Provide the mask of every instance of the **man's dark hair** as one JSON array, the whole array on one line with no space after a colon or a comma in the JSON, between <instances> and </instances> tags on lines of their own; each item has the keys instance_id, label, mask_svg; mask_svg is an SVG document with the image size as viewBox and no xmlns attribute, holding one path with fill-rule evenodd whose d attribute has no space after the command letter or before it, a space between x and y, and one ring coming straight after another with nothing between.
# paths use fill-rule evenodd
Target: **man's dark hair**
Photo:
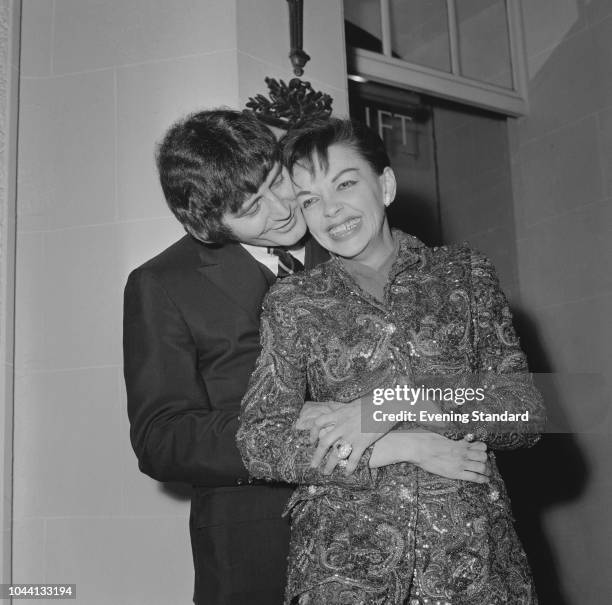
<instances>
[{"instance_id":1,"label":"man's dark hair","mask_svg":"<svg viewBox=\"0 0 612 605\"><path fill-rule=\"evenodd\" d=\"M298 162L313 174L315 168L314 163L315 157L323 170L327 171L329 166L328 149L333 144L343 144L353 149L369 164L376 174L382 174L385 167L390 166L390 161L383 142L376 132L360 122L347 119L330 118L322 121L315 121L303 128L291 131L281 140L283 164L291 171L293 166Z\"/></svg>"},{"instance_id":2,"label":"man's dark hair","mask_svg":"<svg viewBox=\"0 0 612 605\"><path fill-rule=\"evenodd\" d=\"M226 212L237 212L249 196L257 192L267 175L279 158L276 140L272 132L251 113L225 109L217 109L194 113L175 123L167 132L157 149L156 160L161 184L168 206L189 234L202 241L220 244L233 239L233 235L228 227L223 224L222 218Z\"/></svg>"}]
</instances>

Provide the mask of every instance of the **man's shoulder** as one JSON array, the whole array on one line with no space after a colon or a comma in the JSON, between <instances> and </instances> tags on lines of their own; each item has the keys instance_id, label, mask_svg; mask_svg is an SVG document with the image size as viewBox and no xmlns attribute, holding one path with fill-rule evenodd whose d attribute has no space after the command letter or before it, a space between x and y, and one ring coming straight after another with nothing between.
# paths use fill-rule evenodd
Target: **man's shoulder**
<instances>
[{"instance_id":1,"label":"man's shoulder","mask_svg":"<svg viewBox=\"0 0 612 605\"><path fill-rule=\"evenodd\" d=\"M202 245L190 236L186 235L153 257L131 271L127 280L126 291L137 292L156 290L160 288L173 297L179 293L192 292L198 280L197 267L201 265L199 250Z\"/></svg>"},{"instance_id":2,"label":"man's shoulder","mask_svg":"<svg viewBox=\"0 0 612 605\"><path fill-rule=\"evenodd\" d=\"M178 240L162 251L133 270L133 273L148 273L156 275L160 275L169 271L180 270L187 266L192 265L198 261L198 250L201 245L195 239L188 235L186 235Z\"/></svg>"},{"instance_id":3,"label":"man's shoulder","mask_svg":"<svg viewBox=\"0 0 612 605\"><path fill-rule=\"evenodd\" d=\"M132 271L127 279L126 292L136 294L144 292L162 291L179 305L202 304L203 299L211 295L215 301L222 295L243 302L246 306L259 304L256 293L265 288L261 293L261 299L268 287L265 275L255 260L239 244L232 242L222 245L207 245L189 236L185 236L161 252Z\"/></svg>"},{"instance_id":4,"label":"man's shoulder","mask_svg":"<svg viewBox=\"0 0 612 605\"><path fill-rule=\"evenodd\" d=\"M223 264L225 256L230 256L227 246L216 246L203 244L189 235L185 235L165 249L133 270L129 277L141 276L152 277L162 281L172 281L176 279L183 280L189 275L193 276L196 268L211 264Z\"/></svg>"}]
</instances>

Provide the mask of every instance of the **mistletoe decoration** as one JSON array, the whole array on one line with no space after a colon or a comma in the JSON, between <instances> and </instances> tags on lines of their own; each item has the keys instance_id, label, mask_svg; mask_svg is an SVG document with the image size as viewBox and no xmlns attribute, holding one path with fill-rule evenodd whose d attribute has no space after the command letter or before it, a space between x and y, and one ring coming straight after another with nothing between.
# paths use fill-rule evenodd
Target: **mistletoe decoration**
<instances>
[{"instance_id":1,"label":"mistletoe decoration","mask_svg":"<svg viewBox=\"0 0 612 605\"><path fill-rule=\"evenodd\" d=\"M261 94L249 98L246 107L254 112L256 116L269 125L287 130L300 127L306 122L316 119L327 119L331 115L333 99L330 95L313 89L310 83L296 78L291 79L288 84L281 80L266 77L265 81L269 90L269 99Z\"/></svg>"}]
</instances>

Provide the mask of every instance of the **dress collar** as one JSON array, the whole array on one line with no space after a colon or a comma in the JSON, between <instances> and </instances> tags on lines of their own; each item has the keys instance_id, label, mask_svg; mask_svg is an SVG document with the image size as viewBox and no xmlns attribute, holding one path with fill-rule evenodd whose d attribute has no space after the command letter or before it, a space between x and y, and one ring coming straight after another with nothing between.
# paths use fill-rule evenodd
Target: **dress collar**
<instances>
[{"instance_id":1,"label":"dress collar","mask_svg":"<svg viewBox=\"0 0 612 605\"><path fill-rule=\"evenodd\" d=\"M417 265L424 265L426 246L417 238L393 228L392 235L397 247L397 254L386 277L384 290L402 272ZM347 267L346 260L331 254L330 266L337 272L349 289L363 298L374 306L385 310L385 303L374 296L360 283L360 279L354 275L356 264L362 267L356 270L365 273L373 271L362 264L349 260Z\"/></svg>"},{"instance_id":2,"label":"dress collar","mask_svg":"<svg viewBox=\"0 0 612 605\"><path fill-rule=\"evenodd\" d=\"M423 260L423 254L426 249L425 244L417 238L398 229L392 229L391 233L396 246L395 259L392 264L390 271L390 275L396 275L416 263ZM337 267L344 268L348 273L352 272L354 266L365 267L362 263L348 259L342 259L337 255L330 253L333 264Z\"/></svg>"}]
</instances>

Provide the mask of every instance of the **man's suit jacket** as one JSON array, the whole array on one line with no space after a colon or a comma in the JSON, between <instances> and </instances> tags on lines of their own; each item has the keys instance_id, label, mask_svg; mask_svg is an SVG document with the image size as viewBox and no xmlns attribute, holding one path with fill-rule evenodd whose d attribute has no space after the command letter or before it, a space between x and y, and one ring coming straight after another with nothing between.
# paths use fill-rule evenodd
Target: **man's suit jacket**
<instances>
[{"instance_id":1,"label":"man's suit jacket","mask_svg":"<svg viewBox=\"0 0 612 605\"><path fill-rule=\"evenodd\" d=\"M259 318L262 301L275 276L237 243L215 247L204 245L187 235L166 250L131 273L125 289L124 312L124 365L132 443L143 472L160 481L179 481L193 484L190 526L195 572L194 602L209 605L272 605L283 602L289 523L280 516L292 489L284 485L252 485L235 444L240 404L260 350ZM328 254L311 241L306 248L306 268L325 260Z\"/></svg>"}]
</instances>

